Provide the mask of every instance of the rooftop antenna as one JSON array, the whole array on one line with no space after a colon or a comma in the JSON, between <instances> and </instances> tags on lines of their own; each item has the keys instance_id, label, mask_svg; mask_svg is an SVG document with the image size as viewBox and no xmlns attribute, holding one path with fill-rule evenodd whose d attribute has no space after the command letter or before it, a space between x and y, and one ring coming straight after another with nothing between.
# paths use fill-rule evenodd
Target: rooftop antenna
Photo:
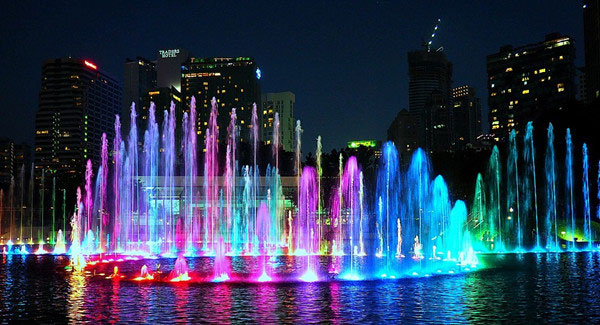
<instances>
[{"instance_id":1,"label":"rooftop antenna","mask_svg":"<svg viewBox=\"0 0 600 325\"><path fill-rule=\"evenodd\" d=\"M437 30L438 30L441 19L438 18L435 26L431 35L430 39L427 44L427 51L429 52L431 51L431 47L433 40L436 35Z\"/></svg>"}]
</instances>

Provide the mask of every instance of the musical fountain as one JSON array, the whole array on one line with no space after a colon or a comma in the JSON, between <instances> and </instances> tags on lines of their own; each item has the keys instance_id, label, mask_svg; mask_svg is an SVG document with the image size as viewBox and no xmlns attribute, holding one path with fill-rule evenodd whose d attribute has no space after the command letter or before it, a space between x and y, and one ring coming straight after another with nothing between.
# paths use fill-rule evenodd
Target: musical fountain
<instances>
[{"instance_id":1,"label":"musical fountain","mask_svg":"<svg viewBox=\"0 0 600 325\"><path fill-rule=\"evenodd\" d=\"M22 222L28 217L23 209L4 214L3 206L23 206L25 184L22 176L18 198L13 180L8 194L0 191L0 226L9 224L8 237L3 250L4 254L47 254L45 248L52 249L52 254L69 254L79 269L101 264L116 264L133 259L176 259L173 270L163 277L160 272L150 273L146 265L129 277L137 281L187 282L192 281L248 281L252 282L386 279L466 272L483 267L477 258L483 254L593 250L598 249L596 225L599 209L592 218L587 144L582 147L581 192L576 189L573 140L567 129L564 163L555 153L553 125L548 126L543 174L537 171L532 122L528 123L521 147L515 130L510 134L505 164L499 148L493 147L486 172L477 176L472 202L455 201L442 175L433 175L428 155L421 149L415 150L410 161L402 164L396 146L389 141L383 144L372 191L365 183L365 176L356 158L339 156L339 176L332 191L324 191L322 182L321 139L317 139L316 166L301 166L301 124L296 125L296 176L282 177L279 170L279 132L273 132L271 164L261 171L258 164L259 124L255 105L252 110L251 131L252 164L239 167L238 124L235 108L231 113L229 127L222 131L217 126L218 109L214 98L203 145L198 140L195 102L193 98L188 112L184 113L182 121L176 121L175 104L163 112L163 125L158 125L155 106L151 104L143 138L139 139L135 104L131 108L131 124L128 134L124 138L119 116L115 120L115 135L111 146L105 134L101 138L101 159L98 167L87 161L84 185L77 190L77 204L67 229L64 202L62 229L56 218L56 184L52 182L52 229L38 227L37 244L34 244L33 208L30 212L29 230ZM187 259L211 259L210 271L197 272L189 267ZM292 274L277 272L281 258L291 258L297 266ZM254 265L243 271L236 270L234 260ZM295 188L293 196L283 190L283 182ZM219 144L219 132L227 132L226 144ZM224 165L219 164L220 148L225 148ZM129 278L119 273L116 267L111 279ZM279 130L279 120L276 114L274 129ZM30 234L27 243L22 234L28 230ZM182 130L180 139L176 137L178 127ZM33 198L33 181L28 194Z\"/></svg>"}]
</instances>

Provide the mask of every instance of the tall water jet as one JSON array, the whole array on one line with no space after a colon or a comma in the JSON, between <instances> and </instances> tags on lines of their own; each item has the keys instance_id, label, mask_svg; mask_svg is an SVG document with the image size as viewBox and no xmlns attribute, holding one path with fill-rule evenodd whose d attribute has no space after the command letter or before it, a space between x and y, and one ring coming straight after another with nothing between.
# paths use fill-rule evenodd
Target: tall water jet
<instances>
[{"instance_id":1,"label":"tall water jet","mask_svg":"<svg viewBox=\"0 0 600 325\"><path fill-rule=\"evenodd\" d=\"M464 229L465 222L467 221L467 208L465 202L458 199L455 203L450 212L448 227L444 232L444 237L446 237L446 243L445 247L448 259L457 259L461 262L465 260L467 255L469 254L470 244L468 240L470 237L469 231Z\"/></svg>"},{"instance_id":2,"label":"tall water jet","mask_svg":"<svg viewBox=\"0 0 600 325\"><path fill-rule=\"evenodd\" d=\"M164 181L163 185L166 189L166 199L163 199L163 229L162 234L163 248L163 252L174 253L175 247L175 226L176 228L174 190L175 182L175 152L175 131L176 127L175 104L171 101L169 111L164 111L162 140L163 139L163 176Z\"/></svg>"},{"instance_id":3,"label":"tall water jet","mask_svg":"<svg viewBox=\"0 0 600 325\"><path fill-rule=\"evenodd\" d=\"M92 229L92 213L93 207L92 194L93 196L92 187L92 181L93 175L92 164L91 160L87 160L85 175L85 198L84 202L85 210L85 224L83 228L85 232Z\"/></svg>"},{"instance_id":4,"label":"tall water jet","mask_svg":"<svg viewBox=\"0 0 600 325\"><path fill-rule=\"evenodd\" d=\"M573 165L573 152L572 147L573 147L570 129L566 129L566 149L565 168L566 168L565 183L566 220L565 225L570 223L570 230L571 250L575 250L576 236L576 230L574 200L574 196L573 192L574 188Z\"/></svg>"},{"instance_id":5,"label":"tall water jet","mask_svg":"<svg viewBox=\"0 0 600 325\"><path fill-rule=\"evenodd\" d=\"M259 175L258 165L257 158L258 152L259 134L258 130L259 126L258 120L256 103L253 103L251 120L252 126L252 131L251 135L253 152L253 157L252 192L253 198L252 203L253 209L252 222L251 229L256 229L256 224L258 216L258 197ZM251 242L257 243L257 239L255 231L252 235ZM253 247L253 251L256 252L258 247Z\"/></svg>"},{"instance_id":6,"label":"tall water jet","mask_svg":"<svg viewBox=\"0 0 600 325\"><path fill-rule=\"evenodd\" d=\"M258 249L260 257L259 256L260 268L260 273L259 282L269 281L271 278L267 269L267 263L269 256L270 249L269 245L270 243L271 215L268 208L267 204L263 201L260 205L258 212L256 233L258 238L259 245Z\"/></svg>"},{"instance_id":7,"label":"tall water jet","mask_svg":"<svg viewBox=\"0 0 600 325\"><path fill-rule=\"evenodd\" d=\"M127 158L129 162L128 168L130 173L126 175L129 186L126 191L127 198L129 199L127 212L129 220L128 221L127 237L129 241L134 242L139 246L139 212L137 208L137 201L139 190L137 178L139 174L138 153L138 141L137 118L137 114L135 105L132 102L130 116L130 127L127 146ZM138 218L137 222L134 221L134 217ZM135 229L136 223L138 227Z\"/></svg>"},{"instance_id":8,"label":"tall water jet","mask_svg":"<svg viewBox=\"0 0 600 325\"><path fill-rule=\"evenodd\" d=\"M116 115L114 124L115 132L115 137L113 141L113 159L114 163L113 172L113 218L115 221L113 224L113 230L112 234L113 242L111 243L113 251L119 251L120 229L120 221L122 216L120 209L120 199L121 179L122 153L121 124L119 115Z\"/></svg>"},{"instance_id":9,"label":"tall water jet","mask_svg":"<svg viewBox=\"0 0 600 325\"><path fill-rule=\"evenodd\" d=\"M340 153L338 161L339 174L338 175L338 183L336 195L332 198L333 204L332 202L331 215L334 220L333 224L333 228L332 253L334 255L344 255L343 246L343 241L344 235L342 222L343 218L343 192L342 188L344 168L343 167L343 157L341 153Z\"/></svg>"},{"instance_id":10,"label":"tall water jet","mask_svg":"<svg viewBox=\"0 0 600 325\"><path fill-rule=\"evenodd\" d=\"M593 240L591 226L591 212L589 192L589 174L588 151L587 144L584 142L582 150L583 158L582 162L583 166L583 190L582 188L584 207L584 233L585 239L588 243L588 249L592 250L593 244Z\"/></svg>"},{"instance_id":11,"label":"tall water jet","mask_svg":"<svg viewBox=\"0 0 600 325\"><path fill-rule=\"evenodd\" d=\"M275 112L273 127L272 151L272 153L274 161L274 165L277 170L279 170L279 159L280 137L280 121L279 112Z\"/></svg>"},{"instance_id":12,"label":"tall water jet","mask_svg":"<svg viewBox=\"0 0 600 325\"><path fill-rule=\"evenodd\" d=\"M39 208L40 217L41 224L41 228L38 234L38 240L39 246L38 250L41 254L43 252L44 236L44 216L45 218L44 211L45 201L44 197L45 191L44 186L45 188L45 170L42 170L42 173L40 187L40 194L39 199L40 197Z\"/></svg>"},{"instance_id":13,"label":"tall water jet","mask_svg":"<svg viewBox=\"0 0 600 325\"><path fill-rule=\"evenodd\" d=\"M518 161L518 150L516 136L516 130L514 129L510 131L509 140L509 153L507 163L507 184L506 188L507 192L507 210L511 218L516 215L516 225L513 221L513 226L510 230L511 233L516 233L516 249L520 252L523 248L523 238L520 208L520 194L519 196L520 187Z\"/></svg>"},{"instance_id":14,"label":"tall water jet","mask_svg":"<svg viewBox=\"0 0 600 325\"><path fill-rule=\"evenodd\" d=\"M385 142L382 148L382 154L378 171L376 191L376 196L379 206L377 210L377 220L376 225L378 236L376 245L377 249L376 254L385 259L385 266L381 273L391 275L394 256L402 257L402 252L407 250L402 248L402 239L398 236L399 232L398 225L402 226L402 221L398 222L401 216L400 199L401 177L400 177L398 152L395 146L392 142Z\"/></svg>"},{"instance_id":15,"label":"tall water jet","mask_svg":"<svg viewBox=\"0 0 600 325\"><path fill-rule=\"evenodd\" d=\"M355 279L358 278L354 271L355 263L355 256L363 245L357 239L359 236L361 217L360 195L362 191L361 186L361 172L359 168L357 160L355 156L350 156L346 162L341 184L342 192L343 205L341 205L343 213L347 221L345 231L348 237L339 242L342 254L350 254L350 269L348 274L344 275L346 278ZM348 250L344 249L347 245Z\"/></svg>"},{"instance_id":16,"label":"tall water jet","mask_svg":"<svg viewBox=\"0 0 600 325\"><path fill-rule=\"evenodd\" d=\"M104 132L101 139L101 171L100 175L101 179L100 207L99 212L100 212L99 229L99 247L101 252L106 251L105 231L108 224L108 214L106 210L107 208L106 203L107 205L108 169L108 145L107 136Z\"/></svg>"},{"instance_id":17,"label":"tall water jet","mask_svg":"<svg viewBox=\"0 0 600 325\"><path fill-rule=\"evenodd\" d=\"M197 153L196 149L197 143L197 136L196 125L197 121L195 96L191 98L190 109L189 115L185 112L183 124L184 136L183 147L184 151L185 175L185 187L186 204L187 208L185 212L185 232L184 245L183 249L189 254L193 253L195 249L194 244L198 239L197 232L198 228L195 222L194 205L194 191L196 186L197 168Z\"/></svg>"},{"instance_id":18,"label":"tall water jet","mask_svg":"<svg viewBox=\"0 0 600 325\"><path fill-rule=\"evenodd\" d=\"M235 252L240 249L241 233L240 227L241 223L237 217L237 197L236 190L237 180L236 176L237 170L236 147L237 144L236 129L237 131L236 122L237 117L235 108L232 108L228 129L228 133L226 153L226 160L224 176L225 178L224 182L226 202L226 217L227 229L229 229L226 240L231 246L231 251Z\"/></svg>"},{"instance_id":19,"label":"tall water jet","mask_svg":"<svg viewBox=\"0 0 600 325\"><path fill-rule=\"evenodd\" d=\"M34 222L33 224L34 214L34 177L30 177L29 184L29 196L30 220L29 224L30 228L29 240L28 242L29 244L33 244L33 230ZM34 165L32 162L31 166L31 170L30 175L34 175Z\"/></svg>"},{"instance_id":20,"label":"tall water jet","mask_svg":"<svg viewBox=\"0 0 600 325\"><path fill-rule=\"evenodd\" d=\"M145 158L144 156L145 175L147 176L146 191L146 197L147 207L145 212L146 216L146 240L149 246L149 251L156 254L160 252L160 247L156 244L159 240L159 234L158 229L159 223L157 202L158 186L159 154L159 147L160 141L158 127L156 120L155 104L152 102L149 108L147 129L144 136Z\"/></svg>"},{"instance_id":21,"label":"tall water jet","mask_svg":"<svg viewBox=\"0 0 600 325\"><path fill-rule=\"evenodd\" d=\"M206 203L205 204L205 211L206 215L204 225L204 235L203 250L214 250L215 242L216 223L218 215L218 186L217 182L218 170L218 142L219 132L217 124L218 113L216 97L211 100L211 110L208 123L208 128L206 131L205 146L206 150L205 155L205 185L204 183Z\"/></svg>"},{"instance_id":22,"label":"tall water jet","mask_svg":"<svg viewBox=\"0 0 600 325\"><path fill-rule=\"evenodd\" d=\"M428 200L430 192L430 168L428 159L424 151L419 148L413 154L404 186L407 197L407 204L405 205L406 213L401 221L403 225L407 245L412 248L412 258L421 262L425 257L424 252L427 254L433 252L433 244L428 232L427 226L423 221L429 212L428 207Z\"/></svg>"},{"instance_id":23,"label":"tall water jet","mask_svg":"<svg viewBox=\"0 0 600 325\"><path fill-rule=\"evenodd\" d=\"M540 249L541 245L540 241L538 212L537 191L536 162L535 164L535 149L533 139L533 126L532 122L528 122L524 139L524 159L526 166L525 175L523 185L523 192L525 196L524 201L524 207L527 215L533 214L535 217L535 249ZM526 228L531 230L531 227Z\"/></svg>"},{"instance_id":24,"label":"tall water jet","mask_svg":"<svg viewBox=\"0 0 600 325\"><path fill-rule=\"evenodd\" d=\"M50 244L54 245L56 240L55 235L55 227L56 207L55 205L56 201L56 177L52 177L52 198L51 213L52 217L50 241Z\"/></svg>"},{"instance_id":25,"label":"tall water jet","mask_svg":"<svg viewBox=\"0 0 600 325\"><path fill-rule=\"evenodd\" d=\"M486 179L487 189L487 199L488 207L487 205L488 228L493 244L493 250L500 251L505 249L503 238L503 227L501 205L501 194L500 190L501 186L501 169L498 146L494 146L492 150L488 167L488 174Z\"/></svg>"},{"instance_id":26,"label":"tall water jet","mask_svg":"<svg viewBox=\"0 0 600 325\"><path fill-rule=\"evenodd\" d=\"M430 208L428 209L432 212L425 214L425 224L429 234L428 238L432 239L431 255L433 260L442 259L445 252L449 257L451 254L450 245L449 241L457 239L448 237L448 232L450 225L451 204L449 198L448 188L445 181L441 175L435 177L432 184L430 198L428 201Z\"/></svg>"},{"instance_id":27,"label":"tall water jet","mask_svg":"<svg viewBox=\"0 0 600 325\"><path fill-rule=\"evenodd\" d=\"M298 214L295 221L294 252L297 254L306 254L306 265L301 279L304 281L311 281L316 277L316 273L311 256L318 252L318 246L314 236L315 232L317 201L317 188L316 171L313 167L305 166L303 170L299 185L300 189L298 203Z\"/></svg>"},{"instance_id":28,"label":"tall water jet","mask_svg":"<svg viewBox=\"0 0 600 325\"><path fill-rule=\"evenodd\" d=\"M322 218L323 213L322 208L321 184L321 179L323 174L322 165L322 151L321 136L317 136L316 153L316 161L317 183L317 201L317 237L319 248L319 252L325 252L322 248L322 233L323 229Z\"/></svg>"},{"instance_id":29,"label":"tall water jet","mask_svg":"<svg viewBox=\"0 0 600 325\"><path fill-rule=\"evenodd\" d=\"M316 237L314 235L316 228L317 188L316 172L314 168L309 166L305 166L300 181L300 189L298 203L298 214L295 220L294 253L302 255L310 255L318 252L318 246L315 241Z\"/></svg>"},{"instance_id":30,"label":"tall water jet","mask_svg":"<svg viewBox=\"0 0 600 325\"><path fill-rule=\"evenodd\" d=\"M546 248L555 250L558 249L558 235L557 212L556 176L555 165L554 142L553 126L550 122L547 131L547 145L545 158L546 190L546 220L545 224L546 232Z\"/></svg>"},{"instance_id":31,"label":"tall water jet","mask_svg":"<svg viewBox=\"0 0 600 325\"><path fill-rule=\"evenodd\" d=\"M18 242L24 242L23 239L23 223L25 216L25 166L24 164L21 166L20 173L20 218L19 235ZM8 237L12 238L12 234Z\"/></svg>"}]
</instances>

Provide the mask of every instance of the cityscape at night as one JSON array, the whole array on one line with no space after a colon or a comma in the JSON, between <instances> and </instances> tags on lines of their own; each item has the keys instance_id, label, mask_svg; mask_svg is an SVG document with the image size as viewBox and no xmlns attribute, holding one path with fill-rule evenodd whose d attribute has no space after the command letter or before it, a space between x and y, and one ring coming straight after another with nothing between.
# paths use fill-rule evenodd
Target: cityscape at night
<instances>
[{"instance_id":1,"label":"cityscape at night","mask_svg":"<svg viewBox=\"0 0 600 325\"><path fill-rule=\"evenodd\" d=\"M438 323L599 323L600 274L600 0L468 2L400 1L208 1L151 3L139 1L94 3L25 1L4 3L0 21L0 255L0 323Z\"/></svg>"}]
</instances>

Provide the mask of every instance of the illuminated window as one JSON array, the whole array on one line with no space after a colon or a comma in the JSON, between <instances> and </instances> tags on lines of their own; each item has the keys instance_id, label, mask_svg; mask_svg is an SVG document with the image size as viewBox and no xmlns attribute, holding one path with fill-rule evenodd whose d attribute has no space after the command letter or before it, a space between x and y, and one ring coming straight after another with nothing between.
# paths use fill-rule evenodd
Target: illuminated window
<instances>
[{"instance_id":1,"label":"illuminated window","mask_svg":"<svg viewBox=\"0 0 600 325\"><path fill-rule=\"evenodd\" d=\"M529 90L527 89L526 89L522 91L522 94L529 94Z\"/></svg>"},{"instance_id":2,"label":"illuminated window","mask_svg":"<svg viewBox=\"0 0 600 325\"><path fill-rule=\"evenodd\" d=\"M507 72L513 71L512 67L510 67L506 69L506 73Z\"/></svg>"}]
</instances>

